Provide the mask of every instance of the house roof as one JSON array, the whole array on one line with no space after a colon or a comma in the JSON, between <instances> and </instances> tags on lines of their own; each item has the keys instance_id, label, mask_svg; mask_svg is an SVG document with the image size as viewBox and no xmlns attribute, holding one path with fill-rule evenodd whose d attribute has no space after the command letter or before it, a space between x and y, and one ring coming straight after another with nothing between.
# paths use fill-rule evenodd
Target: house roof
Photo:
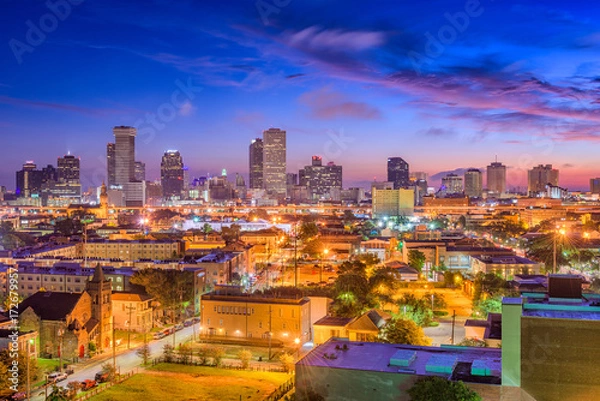
<instances>
[{"instance_id":1,"label":"house roof","mask_svg":"<svg viewBox=\"0 0 600 401\"><path fill-rule=\"evenodd\" d=\"M65 319L67 315L71 313L74 308L79 301L83 293L44 292L40 291L25 299L19 306L19 314L23 313L27 308L31 307L37 316L38 316L43 320L60 320Z\"/></svg>"},{"instance_id":2,"label":"house roof","mask_svg":"<svg viewBox=\"0 0 600 401\"><path fill-rule=\"evenodd\" d=\"M354 321L350 323L348 329L358 331L373 331L378 332L381 327L384 326L391 317L392 316L384 312L372 309L361 316Z\"/></svg>"},{"instance_id":3,"label":"house roof","mask_svg":"<svg viewBox=\"0 0 600 401\"><path fill-rule=\"evenodd\" d=\"M98 326L99 322L96 318L91 318L86 322L85 326L84 326L88 334L89 333L90 333Z\"/></svg>"},{"instance_id":4,"label":"house roof","mask_svg":"<svg viewBox=\"0 0 600 401\"><path fill-rule=\"evenodd\" d=\"M339 317L327 316L320 319L316 322L315 321L314 326L327 326L344 327L346 326L356 318Z\"/></svg>"},{"instance_id":5,"label":"house roof","mask_svg":"<svg viewBox=\"0 0 600 401\"><path fill-rule=\"evenodd\" d=\"M139 302L142 302L153 299L150 295L146 294L142 294L129 292L113 292L112 295L112 300L115 301Z\"/></svg>"},{"instance_id":6,"label":"house roof","mask_svg":"<svg viewBox=\"0 0 600 401\"><path fill-rule=\"evenodd\" d=\"M413 274L418 275L419 273L417 270L409 266L405 266L397 269L397 272L401 275Z\"/></svg>"}]
</instances>

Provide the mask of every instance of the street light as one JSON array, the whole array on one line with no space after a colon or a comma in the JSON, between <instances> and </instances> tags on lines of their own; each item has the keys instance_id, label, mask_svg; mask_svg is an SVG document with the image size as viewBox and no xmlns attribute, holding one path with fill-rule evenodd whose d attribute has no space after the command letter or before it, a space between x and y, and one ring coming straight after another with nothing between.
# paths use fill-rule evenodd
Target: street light
<instances>
[{"instance_id":1,"label":"street light","mask_svg":"<svg viewBox=\"0 0 600 401\"><path fill-rule=\"evenodd\" d=\"M300 338L295 338L294 343L296 344L297 348L297 358L299 358L300 346Z\"/></svg>"},{"instance_id":2,"label":"street light","mask_svg":"<svg viewBox=\"0 0 600 401\"><path fill-rule=\"evenodd\" d=\"M328 249L324 249L323 252L323 257L320 264L320 283L323 282L323 276L322 278L323 272L323 260L327 255L329 251Z\"/></svg>"},{"instance_id":3,"label":"street light","mask_svg":"<svg viewBox=\"0 0 600 401\"><path fill-rule=\"evenodd\" d=\"M27 378L26 376L27 388L27 400L30 400L30 364L31 344L32 346L34 340L33 339L29 339L27 343L26 364L26 372Z\"/></svg>"},{"instance_id":4,"label":"street light","mask_svg":"<svg viewBox=\"0 0 600 401\"><path fill-rule=\"evenodd\" d=\"M557 239L559 233L562 236L564 236L566 232L564 228L560 228L557 226L558 231L555 231L553 237L553 274L556 274L557 262Z\"/></svg>"},{"instance_id":5,"label":"street light","mask_svg":"<svg viewBox=\"0 0 600 401\"><path fill-rule=\"evenodd\" d=\"M59 372L62 373L62 363L63 345L63 341L64 329L61 327L60 327L57 332L57 333L59 337L59 349L58 347L59 353Z\"/></svg>"}]
</instances>

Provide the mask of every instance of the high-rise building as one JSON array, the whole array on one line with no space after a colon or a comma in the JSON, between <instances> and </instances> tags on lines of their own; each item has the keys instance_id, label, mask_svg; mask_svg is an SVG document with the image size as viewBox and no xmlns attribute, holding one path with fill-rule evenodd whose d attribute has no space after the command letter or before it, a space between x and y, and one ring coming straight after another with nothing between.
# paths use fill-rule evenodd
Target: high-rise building
<instances>
[{"instance_id":1,"label":"high-rise building","mask_svg":"<svg viewBox=\"0 0 600 401\"><path fill-rule=\"evenodd\" d=\"M25 198L40 196L42 187L43 175L42 171L37 169L37 165L32 161L27 161L23 166L22 170L16 172L16 195L19 197L27 197Z\"/></svg>"},{"instance_id":2,"label":"high-rise building","mask_svg":"<svg viewBox=\"0 0 600 401\"><path fill-rule=\"evenodd\" d=\"M57 170L50 166L45 169L47 180L44 186L44 203L53 206L61 206L81 202L80 159L70 155L66 155L57 159ZM52 170L57 171L53 174ZM54 175L56 178L50 178Z\"/></svg>"},{"instance_id":3,"label":"high-rise building","mask_svg":"<svg viewBox=\"0 0 600 401\"><path fill-rule=\"evenodd\" d=\"M506 166L499 162L496 161L487 166L487 190L491 193L495 195L501 195L506 193Z\"/></svg>"},{"instance_id":4,"label":"high-rise building","mask_svg":"<svg viewBox=\"0 0 600 401\"><path fill-rule=\"evenodd\" d=\"M559 172L557 169L553 169L551 163L546 165L539 165L535 167L528 171L528 194L531 196L537 196L542 193L546 193L546 185L558 186Z\"/></svg>"},{"instance_id":5,"label":"high-rise building","mask_svg":"<svg viewBox=\"0 0 600 401\"><path fill-rule=\"evenodd\" d=\"M398 189L380 189L372 188L372 205L373 217L377 218L390 217L411 216L414 212L414 205L415 195L413 189L406 189L402 188Z\"/></svg>"},{"instance_id":6,"label":"high-rise building","mask_svg":"<svg viewBox=\"0 0 600 401\"><path fill-rule=\"evenodd\" d=\"M135 164L135 174L134 172L135 177L135 181L145 181L145 163L144 163L140 161L136 161Z\"/></svg>"},{"instance_id":7,"label":"high-rise building","mask_svg":"<svg viewBox=\"0 0 600 401\"><path fill-rule=\"evenodd\" d=\"M183 160L179 152L175 150L167 150L162 157L161 166L161 181L163 193L163 197L166 199L171 198L178 198L182 196L183 187L184 169Z\"/></svg>"},{"instance_id":8,"label":"high-rise building","mask_svg":"<svg viewBox=\"0 0 600 401\"><path fill-rule=\"evenodd\" d=\"M442 178L442 184L441 191L442 195L450 195L461 194L463 191L463 178L454 173L450 173Z\"/></svg>"},{"instance_id":9,"label":"high-rise building","mask_svg":"<svg viewBox=\"0 0 600 401\"><path fill-rule=\"evenodd\" d=\"M252 140L249 149L249 188L254 189L263 189L263 141L260 137Z\"/></svg>"},{"instance_id":10,"label":"high-rise building","mask_svg":"<svg viewBox=\"0 0 600 401\"><path fill-rule=\"evenodd\" d=\"M57 159L57 182L62 183L80 184L80 159L74 156L69 154Z\"/></svg>"},{"instance_id":11,"label":"high-rise building","mask_svg":"<svg viewBox=\"0 0 600 401\"><path fill-rule=\"evenodd\" d=\"M332 191L335 190L341 191L342 187L342 166L338 166L331 162L324 166L322 163L322 158L319 156L313 156L311 165L301 170L302 180L301 185L307 186L309 190L309 196L314 200L318 200L322 197L325 196L329 198L333 198Z\"/></svg>"},{"instance_id":12,"label":"high-rise building","mask_svg":"<svg viewBox=\"0 0 600 401\"><path fill-rule=\"evenodd\" d=\"M483 184L482 183L482 172L478 169L468 169L464 174L464 192L466 196L471 197L481 197L482 195Z\"/></svg>"},{"instance_id":13,"label":"high-rise building","mask_svg":"<svg viewBox=\"0 0 600 401\"><path fill-rule=\"evenodd\" d=\"M116 185L116 166L115 143L108 143L107 146L107 184L109 188Z\"/></svg>"},{"instance_id":14,"label":"high-rise building","mask_svg":"<svg viewBox=\"0 0 600 401\"><path fill-rule=\"evenodd\" d=\"M394 183L394 189L403 188L410 186L409 171L409 164L400 157L390 157L387 161L387 181Z\"/></svg>"},{"instance_id":15,"label":"high-rise building","mask_svg":"<svg viewBox=\"0 0 600 401\"><path fill-rule=\"evenodd\" d=\"M600 178L594 178L590 179L590 192L593 194L600 194Z\"/></svg>"},{"instance_id":16,"label":"high-rise building","mask_svg":"<svg viewBox=\"0 0 600 401\"><path fill-rule=\"evenodd\" d=\"M286 195L286 131L276 128L271 128L263 132L263 187L269 193L279 195Z\"/></svg>"},{"instance_id":17,"label":"high-rise building","mask_svg":"<svg viewBox=\"0 0 600 401\"><path fill-rule=\"evenodd\" d=\"M137 132L135 128L126 126L113 127L113 131L115 138L115 185L120 185L125 186L127 183L135 181L135 139Z\"/></svg>"}]
</instances>

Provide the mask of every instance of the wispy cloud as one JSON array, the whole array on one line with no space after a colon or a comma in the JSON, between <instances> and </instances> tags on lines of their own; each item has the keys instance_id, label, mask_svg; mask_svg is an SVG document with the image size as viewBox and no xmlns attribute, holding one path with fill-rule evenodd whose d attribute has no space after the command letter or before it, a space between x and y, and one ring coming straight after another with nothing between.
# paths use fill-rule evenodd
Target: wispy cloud
<instances>
[{"instance_id":1,"label":"wispy cloud","mask_svg":"<svg viewBox=\"0 0 600 401\"><path fill-rule=\"evenodd\" d=\"M374 120L382 118L380 111L376 108L364 103L351 100L347 98L342 94L334 91L330 88L323 88L313 91L304 93L299 99L301 103L309 108L311 116L315 118L322 119L352 118L357 119Z\"/></svg>"},{"instance_id":2,"label":"wispy cloud","mask_svg":"<svg viewBox=\"0 0 600 401\"><path fill-rule=\"evenodd\" d=\"M46 109L57 110L95 116L100 116L124 114L126 112L117 109L95 108L83 107L69 104L49 102L44 101L24 99L0 95L0 103L13 106L19 106Z\"/></svg>"}]
</instances>

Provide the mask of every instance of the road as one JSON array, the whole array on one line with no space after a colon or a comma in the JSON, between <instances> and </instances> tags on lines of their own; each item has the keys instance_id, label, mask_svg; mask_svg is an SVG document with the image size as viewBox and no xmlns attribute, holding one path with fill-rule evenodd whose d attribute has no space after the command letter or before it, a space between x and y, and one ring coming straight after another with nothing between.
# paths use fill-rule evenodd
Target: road
<instances>
[{"instance_id":1,"label":"road","mask_svg":"<svg viewBox=\"0 0 600 401\"><path fill-rule=\"evenodd\" d=\"M94 361L85 365L75 365L75 373L69 376L67 380L63 381L58 385L65 387L70 381L82 381L86 379L94 379L95 374L101 370L101 366L107 362L112 363L112 352L106 352L101 357ZM162 354L163 346L167 344L173 345L173 336L175 336L175 345L178 346L179 344L192 339L194 332L199 333L199 323L181 330L160 340L153 340L149 342L151 358L157 358ZM117 368L117 372L125 373L139 367L142 361L140 357L136 355L136 349L119 350L115 358ZM45 398L45 390L32 393L31 401L43 401Z\"/></svg>"}]
</instances>

